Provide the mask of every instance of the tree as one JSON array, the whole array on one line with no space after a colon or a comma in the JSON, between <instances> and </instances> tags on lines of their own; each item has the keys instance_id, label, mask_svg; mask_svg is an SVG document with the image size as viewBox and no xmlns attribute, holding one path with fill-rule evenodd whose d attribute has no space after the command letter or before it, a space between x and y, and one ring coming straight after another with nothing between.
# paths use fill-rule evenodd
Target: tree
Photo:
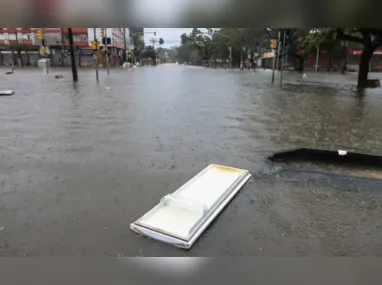
<instances>
[{"instance_id":1,"label":"tree","mask_svg":"<svg viewBox=\"0 0 382 285\"><path fill-rule=\"evenodd\" d=\"M243 50L245 48L246 36L246 28L220 28L216 33L214 37L215 41L219 43L220 50L224 48L224 49L228 50L228 45L232 48L231 52L232 58L233 63L239 63L242 70L243 68L243 61L244 57Z\"/></svg>"},{"instance_id":2,"label":"tree","mask_svg":"<svg viewBox=\"0 0 382 285\"><path fill-rule=\"evenodd\" d=\"M303 48L306 53L310 53L318 46L333 54L335 56L345 57L349 46L353 45L356 48L361 48L362 52L359 64L359 69L357 87L361 89L368 87L368 81L369 63L375 50L380 46L382 46L382 29L366 28L342 29L344 28L324 28L320 29L316 29L319 31L314 35L310 34L305 38ZM349 42L346 46L341 42Z\"/></svg>"},{"instance_id":3,"label":"tree","mask_svg":"<svg viewBox=\"0 0 382 285\"><path fill-rule=\"evenodd\" d=\"M269 43L267 35L264 29L252 28L222 28L215 32L214 36L214 40L218 42L219 50L223 50L228 51L228 46L232 46L232 59L234 63L240 62L240 67L243 68L244 57L244 53L249 54L252 60L254 57L254 53L258 51L262 48L268 47ZM225 56L228 52L224 52Z\"/></svg>"},{"instance_id":4,"label":"tree","mask_svg":"<svg viewBox=\"0 0 382 285\"><path fill-rule=\"evenodd\" d=\"M312 29L308 35L304 39L302 43L302 50L305 57L315 54L319 51L326 52L329 57L329 64L328 69L330 69L332 60L342 60L342 73L344 73L346 69L347 60L347 47L342 41L335 39L335 35L333 29L329 28L318 28L316 29Z\"/></svg>"},{"instance_id":5,"label":"tree","mask_svg":"<svg viewBox=\"0 0 382 285\"><path fill-rule=\"evenodd\" d=\"M156 56L157 56L156 52L153 47L154 46L148 45L150 46L146 46L143 52L142 56L146 58L150 58L152 62L153 65L155 65L156 60Z\"/></svg>"},{"instance_id":6,"label":"tree","mask_svg":"<svg viewBox=\"0 0 382 285\"><path fill-rule=\"evenodd\" d=\"M363 28L347 29L338 28L334 30L336 39L339 40L357 43L362 45L362 52L359 64L358 82L357 87L359 89L363 89L368 87L368 81L369 63L372 57L374 52L378 47L382 45L382 29L367 28Z\"/></svg>"},{"instance_id":7,"label":"tree","mask_svg":"<svg viewBox=\"0 0 382 285\"><path fill-rule=\"evenodd\" d=\"M178 50L179 58L183 61L190 61L192 55L193 60L202 59L207 65L211 59L227 60L230 54L228 48L230 45L232 48L232 62L236 64L240 62L240 65L243 66L244 55L244 51L252 54L267 44L266 35L265 31L263 29L249 28L221 28L217 29L209 28L205 28L206 32L203 32L195 27L189 35L185 34L181 35L181 41L182 43ZM196 50L198 55L194 54Z\"/></svg>"},{"instance_id":8,"label":"tree","mask_svg":"<svg viewBox=\"0 0 382 285\"><path fill-rule=\"evenodd\" d=\"M22 66L21 53L22 51L26 51L28 50L28 46L27 45L23 43L20 43L16 42L18 43L9 44L8 47L9 50L13 52L12 53L16 52L17 54L17 59L20 65Z\"/></svg>"},{"instance_id":9,"label":"tree","mask_svg":"<svg viewBox=\"0 0 382 285\"><path fill-rule=\"evenodd\" d=\"M145 45L144 41L143 41L141 36L137 34L133 34L132 36L132 40L134 45L134 49L133 51L134 57L141 57L142 55L143 50L144 52Z\"/></svg>"},{"instance_id":10,"label":"tree","mask_svg":"<svg viewBox=\"0 0 382 285\"><path fill-rule=\"evenodd\" d=\"M183 34L181 37L182 45L188 45L188 47L192 50L194 49L198 51L199 54L202 58L205 63L208 64L211 57L216 51L216 45L212 39L213 34L213 30L211 29L210 28L208 33L204 33L195 27L189 35Z\"/></svg>"},{"instance_id":11,"label":"tree","mask_svg":"<svg viewBox=\"0 0 382 285\"><path fill-rule=\"evenodd\" d=\"M158 65L157 64L157 59L158 55L162 50L162 46L164 43L164 42L163 38L160 38L158 42L160 46L160 47L155 50L154 66Z\"/></svg>"},{"instance_id":12,"label":"tree","mask_svg":"<svg viewBox=\"0 0 382 285\"><path fill-rule=\"evenodd\" d=\"M157 57L158 57L167 61L168 59L170 62L174 62L176 61L177 53L177 48L171 47L173 48L162 48L160 52L158 54L157 52Z\"/></svg>"}]
</instances>

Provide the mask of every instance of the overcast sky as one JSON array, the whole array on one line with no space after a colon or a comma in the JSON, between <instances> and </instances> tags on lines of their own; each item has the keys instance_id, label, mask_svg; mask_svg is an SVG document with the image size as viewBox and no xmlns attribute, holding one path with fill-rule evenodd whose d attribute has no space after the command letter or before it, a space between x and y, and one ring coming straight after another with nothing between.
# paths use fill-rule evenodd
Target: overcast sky
<instances>
[{"instance_id":1,"label":"overcast sky","mask_svg":"<svg viewBox=\"0 0 382 285\"><path fill-rule=\"evenodd\" d=\"M154 37L154 34L150 32L156 32L156 37L159 41L159 38L163 38L165 43L162 47L169 48L173 46L179 46L180 44L180 36L184 33L190 33L192 30L192 28L145 28L145 41L146 45L150 45L150 39Z\"/></svg>"}]
</instances>

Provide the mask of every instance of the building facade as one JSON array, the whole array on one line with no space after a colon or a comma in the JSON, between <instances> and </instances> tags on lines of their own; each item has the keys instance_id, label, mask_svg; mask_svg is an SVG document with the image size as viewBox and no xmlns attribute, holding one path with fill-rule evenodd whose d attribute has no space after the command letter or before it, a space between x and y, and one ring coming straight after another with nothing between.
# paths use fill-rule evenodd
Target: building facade
<instances>
[{"instance_id":1,"label":"building facade","mask_svg":"<svg viewBox=\"0 0 382 285\"><path fill-rule=\"evenodd\" d=\"M37 65L37 62L41 57L40 51L41 41L38 37L37 32L43 28L0 28L0 65L7 65L12 62L15 64L20 64L16 58L16 54L9 47L13 45L23 45L27 48L21 52L21 65L33 66ZM69 47L68 28L45 28L44 31L45 44L47 48L48 56L51 60L51 64L54 66L61 66L70 65L70 58L67 56ZM82 62L87 60L87 57L91 56L87 38L87 28L72 28L74 45L76 52L76 61L79 66L82 66Z\"/></svg>"},{"instance_id":2,"label":"building facade","mask_svg":"<svg viewBox=\"0 0 382 285\"><path fill-rule=\"evenodd\" d=\"M129 36L129 28L88 28L88 43L90 46L90 42L96 39L99 43L101 49L104 50L104 45L101 38L101 29L104 29L106 38L110 38L110 43L107 47L109 52L109 65L114 66L122 65L124 58L124 54L128 52ZM102 66L106 66L106 55L103 51L102 53L98 53L97 58L98 65ZM94 38L94 33L95 35L96 38Z\"/></svg>"},{"instance_id":3,"label":"building facade","mask_svg":"<svg viewBox=\"0 0 382 285\"><path fill-rule=\"evenodd\" d=\"M12 64L20 64L24 66L36 66L38 61L42 56L40 52L41 41L38 37L37 32L43 28L0 28L0 66ZM48 57L50 58L52 66L70 66L71 62L69 54L69 40L67 28L44 28L45 45L47 48ZM94 51L90 49L89 43L94 37L93 28L72 28L76 62L78 66L91 66L95 64L94 55ZM107 28L107 36L111 38L111 45L109 46L111 51L111 66L119 64L118 58L122 57L125 46L125 35L129 28ZM18 57L15 52L11 50L9 46L22 45L25 46ZM100 37L100 32L98 27L97 37Z\"/></svg>"}]
</instances>

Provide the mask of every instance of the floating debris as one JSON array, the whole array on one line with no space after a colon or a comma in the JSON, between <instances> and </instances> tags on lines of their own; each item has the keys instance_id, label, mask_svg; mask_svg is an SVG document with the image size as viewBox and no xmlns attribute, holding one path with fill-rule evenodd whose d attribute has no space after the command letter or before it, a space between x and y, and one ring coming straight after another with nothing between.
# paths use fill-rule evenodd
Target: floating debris
<instances>
[{"instance_id":1,"label":"floating debris","mask_svg":"<svg viewBox=\"0 0 382 285\"><path fill-rule=\"evenodd\" d=\"M0 92L0 96L9 96L14 94L14 90L1 90Z\"/></svg>"}]
</instances>

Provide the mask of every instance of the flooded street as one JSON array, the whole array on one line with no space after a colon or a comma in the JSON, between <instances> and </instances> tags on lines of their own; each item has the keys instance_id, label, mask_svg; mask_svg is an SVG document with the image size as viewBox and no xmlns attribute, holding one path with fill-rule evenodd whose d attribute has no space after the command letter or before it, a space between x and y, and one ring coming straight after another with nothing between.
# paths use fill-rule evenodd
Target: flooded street
<instances>
[{"instance_id":1,"label":"flooded street","mask_svg":"<svg viewBox=\"0 0 382 285\"><path fill-rule=\"evenodd\" d=\"M343 149L382 154L382 89L367 90L362 96L355 91L356 74L307 74L306 80L294 72L286 73L284 89L270 83L272 71L229 71L167 64L155 67L111 70L109 77L104 70L100 71L100 83L96 83L94 70L82 69L79 73L80 82L73 84L69 69L55 69L49 76L37 70L16 70L13 76L0 75L0 90L15 89L14 96L0 98L0 256L289 256L382 256L382 179L354 180L346 176L333 177L324 172L303 172L270 164L265 157L276 151L300 147ZM211 163L248 169L254 176L188 252L138 236L128 226L157 204L162 197L174 191ZM56 80L53 74L63 74L65 78ZM369 78L382 78L380 74L370 74Z\"/></svg>"}]
</instances>

